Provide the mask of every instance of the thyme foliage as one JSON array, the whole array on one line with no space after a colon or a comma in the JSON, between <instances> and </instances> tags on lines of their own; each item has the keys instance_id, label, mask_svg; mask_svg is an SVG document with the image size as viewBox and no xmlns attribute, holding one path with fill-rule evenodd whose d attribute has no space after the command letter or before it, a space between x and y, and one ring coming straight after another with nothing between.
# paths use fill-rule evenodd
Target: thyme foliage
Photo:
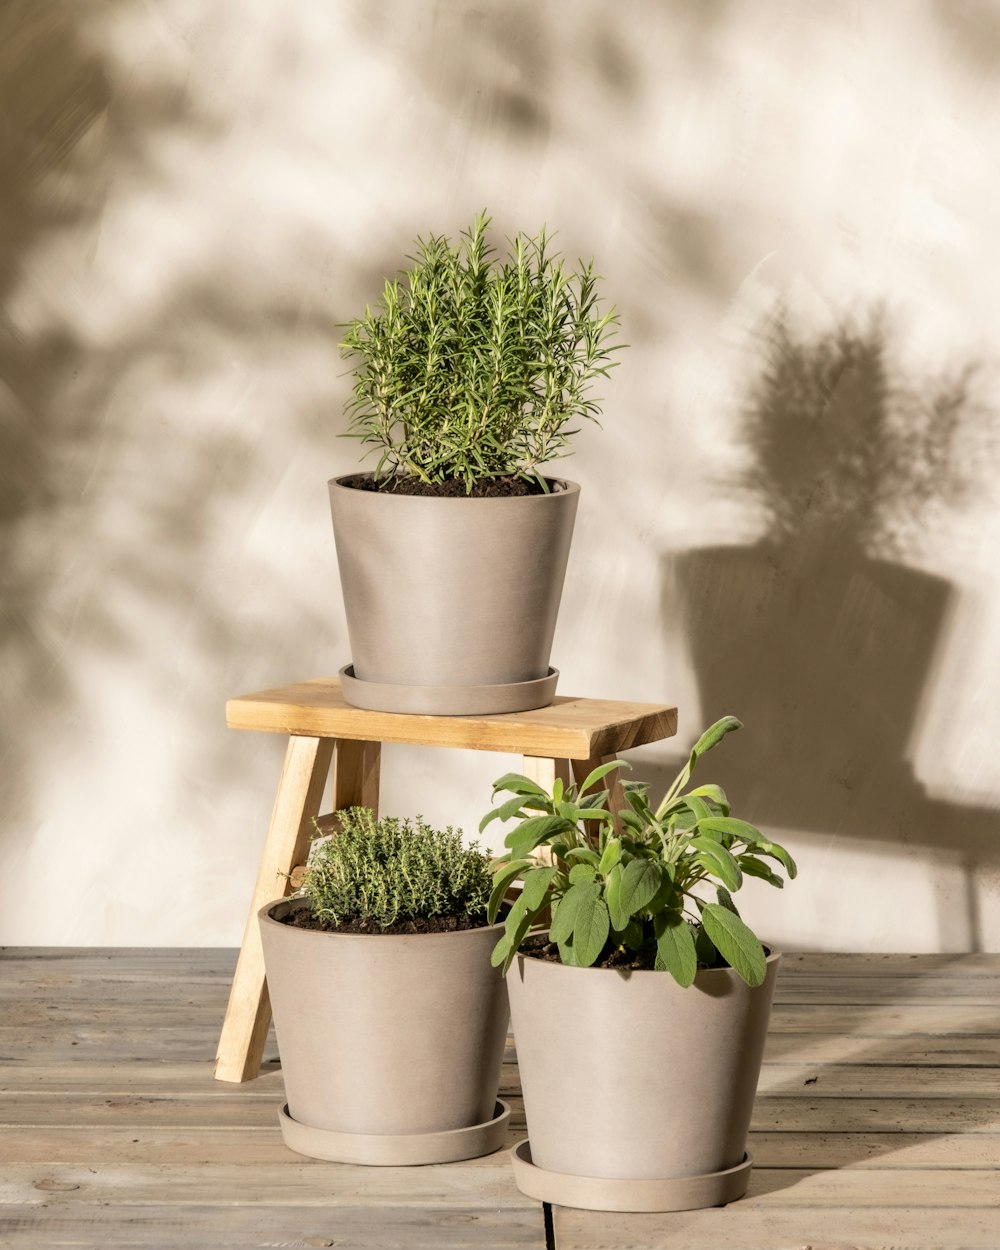
<instances>
[{"instance_id":1,"label":"thyme foliage","mask_svg":"<svg viewBox=\"0 0 1000 1250\"><path fill-rule=\"evenodd\" d=\"M385 817L377 820L371 809L357 807L340 812L340 833L315 843L302 885L316 919L335 927L357 918L385 930L397 921L468 914L471 918L485 915L492 884L489 856L476 848L464 846L460 829L433 830L419 815L415 820Z\"/></svg>"}]
</instances>

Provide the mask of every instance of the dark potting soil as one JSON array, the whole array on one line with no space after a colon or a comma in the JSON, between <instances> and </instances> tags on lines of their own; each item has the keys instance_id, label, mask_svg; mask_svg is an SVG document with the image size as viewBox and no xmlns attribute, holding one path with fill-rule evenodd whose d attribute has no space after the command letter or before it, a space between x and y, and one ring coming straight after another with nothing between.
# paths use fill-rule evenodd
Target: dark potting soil
<instances>
[{"instance_id":1,"label":"dark potting soil","mask_svg":"<svg viewBox=\"0 0 1000 1250\"><path fill-rule=\"evenodd\" d=\"M335 926L316 918L308 906L292 910L279 922L298 928L348 934L382 934L399 935L452 932L484 927L487 922L485 914L473 918L465 914L401 920L384 929L365 919L357 918Z\"/></svg>"},{"instance_id":2,"label":"dark potting soil","mask_svg":"<svg viewBox=\"0 0 1000 1250\"><path fill-rule=\"evenodd\" d=\"M537 483L515 476L479 479L473 485L471 492L467 491L464 482L456 479L440 483L425 483L414 477L404 476L385 479L379 485L370 475L360 474L343 479L342 484L351 488L389 494L415 496L475 498L532 496L545 493Z\"/></svg>"},{"instance_id":3,"label":"dark potting soil","mask_svg":"<svg viewBox=\"0 0 1000 1250\"><path fill-rule=\"evenodd\" d=\"M612 950L607 952L592 965L594 968L609 969L624 971L650 971L655 969L655 946L635 952L624 950ZM547 935L540 934L527 938L521 945L521 952L525 955L546 962L561 963L557 945L549 941ZM721 960L713 966L722 968L730 966ZM707 969L708 965L699 962L699 970ZM770 955L770 950L765 946L765 952Z\"/></svg>"}]
</instances>

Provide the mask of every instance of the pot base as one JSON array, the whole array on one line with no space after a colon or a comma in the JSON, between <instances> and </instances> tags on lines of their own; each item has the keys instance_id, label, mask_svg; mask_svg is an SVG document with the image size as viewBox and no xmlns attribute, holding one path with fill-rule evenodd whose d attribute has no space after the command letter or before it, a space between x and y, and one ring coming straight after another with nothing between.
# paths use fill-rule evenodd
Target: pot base
<instances>
[{"instance_id":1,"label":"pot base","mask_svg":"<svg viewBox=\"0 0 1000 1250\"><path fill-rule=\"evenodd\" d=\"M748 1187L752 1161L748 1153L736 1167L719 1172L687 1177L664 1179L629 1179L584 1177L544 1170L532 1163L529 1139L517 1143L511 1152L515 1181L519 1190L526 1195L544 1202L581 1209L626 1212L664 1212L690 1210L724 1205L742 1197Z\"/></svg>"},{"instance_id":2,"label":"pot base","mask_svg":"<svg viewBox=\"0 0 1000 1250\"><path fill-rule=\"evenodd\" d=\"M559 675L558 670L551 667L545 677L529 681L491 685L459 686L431 686L373 682L360 679L355 675L353 663L340 669L341 690L346 701L353 706L374 711L434 715L480 715L519 712L548 706L554 697Z\"/></svg>"},{"instance_id":3,"label":"pot base","mask_svg":"<svg viewBox=\"0 0 1000 1250\"><path fill-rule=\"evenodd\" d=\"M286 1104L277 1112L285 1146L297 1153L326 1161L381 1166L398 1166L453 1162L478 1157L498 1150L503 1144L511 1112L510 1106L498 1098L493 1118L483 1123L459 1129L420 1134L386 1135L344 1133L307 1126L293 1119Z\"/></svg>"}]
</instances>

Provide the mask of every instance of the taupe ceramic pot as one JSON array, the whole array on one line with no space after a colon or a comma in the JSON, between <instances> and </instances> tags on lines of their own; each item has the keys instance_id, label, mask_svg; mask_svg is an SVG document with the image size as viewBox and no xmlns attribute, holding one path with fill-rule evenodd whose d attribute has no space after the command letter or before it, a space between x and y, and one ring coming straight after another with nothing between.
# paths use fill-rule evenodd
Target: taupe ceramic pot
<instances>
[{"instance_id":1,"label":"taupe ceramic pot","mask_svg":"<svg viewBox=\"0 0 1000 1250\"><path fill-rule=\"evenodd\" d=\"M547 706L554 694L555 680L549 661L579 495L577 483L550 479L551 494L509 498L436 498L386 494L347 486L348 477L329 482L332 517L353 663L345 675L344 693L347 700L376 710L471 715Z\"/></svg>"},{"instance_id":2,"label":"taupe ceramic pot","mask_svg":"<svg viewBox=\"0 0 1000 1250\"><path fill-rule=\"evenodd\" d=\"M530 1163L536 1176L559 1174L585 1183L545 1192L547 1200L607 1209L664 1211L731 1200L744 1192L749 1176L746 1143L780 955L771 953L762 986L750 989L731 969L700 971L689 989L682 989L667 972L649 971L626 973L593 968L581 969L519 956L508 973L508 990L530 1142ZM705 1180L724 1176L720 1185Z\"/></svg>"},{"instance_id":3,"label":"taupe ceramic pot","mask_svg":"<svg viewBox=\"0 0 1000 1250\"><path fill-rule=\"evenodd\" d=\"M498 925L444 934L402 935L352 935L297 929L274 919L308 903L300 898L273 902L258 912L265 963L288 1105L287 1117L297 1125L316 1130L316 1139L330 1148L303 1152L358 1162L427 1162L472 1155L435 1152L435 1142L419 1156L394 1154L391 1138L447 1138L475 1126L493 1123L497 1117L497 1094L509 1015L506 986L500 973L490 966L490 955L503 927ZM371 1152L367 1139L380 1138L387 1150ZM502 1144L503 1125L488 1146L491 1150Z\"/></svg>"}]
</instances>

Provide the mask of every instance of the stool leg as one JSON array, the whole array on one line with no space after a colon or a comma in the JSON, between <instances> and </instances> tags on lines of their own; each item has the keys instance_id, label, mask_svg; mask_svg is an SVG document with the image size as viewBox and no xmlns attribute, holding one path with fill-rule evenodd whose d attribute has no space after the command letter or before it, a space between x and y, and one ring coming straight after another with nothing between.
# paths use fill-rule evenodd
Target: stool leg
<instances>
[{"instance_id":1,"label":"stool leg","mask_svg":"<svg viewBox=\"0 0 1000 1250\"><path fill-rule=\"evenodd\" d=\"M263 852L217 1052L215 1079L241 1083L258 1075L271 1013L265 978L257 912L265 903L288 893L288 881L282 877L306 856L312 830L312 821L319 811L334 749L332 739L292 736L289 742Z\"/></svg>"},{"instance_id":2,"label":"stool leg","mask_svg":"<svg viewBox=\"0 0 1000 1250\"><path fill-rule=\"evenodd\" d=\"M332 791L334 810L355 806L370 807L378 816L381 743L371 741L345 740L338 740L334 758Z\"/></svg>"},{"instance_id":3,"label":"stool leg","mask_svg":"<svg viewBox=\"0 0 1000 1250\"><path fill-rule=\"evenodd\" d=\"M570 769L568 760L543 757L524 756L523 761L522 774L550 793L557 776L567 785L570 779Z\"/></svg>"}]
</instances>

